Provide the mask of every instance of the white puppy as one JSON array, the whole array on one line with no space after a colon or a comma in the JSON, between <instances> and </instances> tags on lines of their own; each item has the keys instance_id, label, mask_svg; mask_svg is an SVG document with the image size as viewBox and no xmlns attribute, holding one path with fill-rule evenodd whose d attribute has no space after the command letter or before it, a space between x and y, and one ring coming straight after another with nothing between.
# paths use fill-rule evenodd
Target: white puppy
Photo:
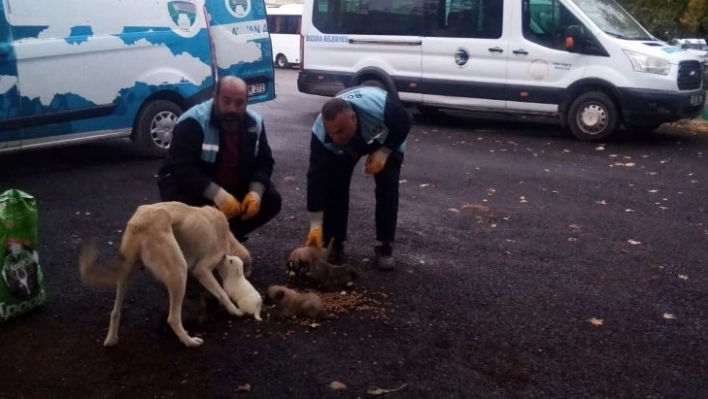
<instances>
[{"instance_id":1,"label":"white puppy","mask_svg":"<svg viewBox=\"0 0 708 399\"><path fill-rule=\"evenodd\" d=\"M260 313L262 306L262 297L249 281L245 278L243 270L244 265L241 259L235 256L230 255L226 255L222 261L217 267L223 281L223 287L228 296L237 306L240 313L238 316L245 314L252 314L256 320L261 321Z\"/></svg>"}]
</instances>

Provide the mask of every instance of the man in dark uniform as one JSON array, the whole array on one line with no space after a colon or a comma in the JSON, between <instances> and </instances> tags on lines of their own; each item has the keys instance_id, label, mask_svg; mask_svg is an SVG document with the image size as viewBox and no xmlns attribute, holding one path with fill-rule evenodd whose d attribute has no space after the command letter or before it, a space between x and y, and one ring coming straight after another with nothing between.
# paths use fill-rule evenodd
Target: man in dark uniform
<instances>
[{"instance_id":1,"label":"man in dark uniform","mask_svg":"<svg viewBox=\"0 0 708 399\"><path fill-rule=\"evenodd\" d=\"M347 233L350 182L355 165L362 156L367 155L364 167L366 173L374 176L376 185L375 192L376 203L375 216L376 229L375 264L380 270L394 270L393 246L397 224L400 170L404 157L405 143L412 125L411 116L397 99L382 89L367 86L347 89L325 103L312 129L309 167L307 175L307 206L310 216L310 229L306 244L321 246L333 240L330 262L341 263L344 259L344 243Z\"/></svg>"},{"instance_id":2,"label":"man in dark uniform","mask_svg":"<svg viewBox=\"0 0 708 399\"><path fill-rule=\"evenodd\" d=\"M228 217L231 229L237 239L242 242L246 240L246 235L269 221L280 212L282 201L271 180L274 165L274 161L261 116L247 108L248 97L246 84L242 79L227 75L218 81L214 98L190 108L178 120L173 130L173 135L168 154L160 171L158 184L162 201L178 201L195 206L214 204Z\"/></svg>"}]
</instances>

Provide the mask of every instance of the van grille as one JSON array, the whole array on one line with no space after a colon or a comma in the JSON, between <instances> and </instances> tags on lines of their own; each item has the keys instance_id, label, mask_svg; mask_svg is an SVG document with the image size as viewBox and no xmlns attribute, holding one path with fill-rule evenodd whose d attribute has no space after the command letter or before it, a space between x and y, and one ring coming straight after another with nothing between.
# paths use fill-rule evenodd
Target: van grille
<instances>
[{"instance_id":1,"label":"van grille","mask_svg":"<svg viewBox=\"0 0 708 399\"><path fill-rule=\"evenodd\" d=\"M678 86L679 90L691 90L700 88L703 78L703 69L701 63L698 61L683 61L679 63L678 78Z\"/></svg>"}]
</instances>

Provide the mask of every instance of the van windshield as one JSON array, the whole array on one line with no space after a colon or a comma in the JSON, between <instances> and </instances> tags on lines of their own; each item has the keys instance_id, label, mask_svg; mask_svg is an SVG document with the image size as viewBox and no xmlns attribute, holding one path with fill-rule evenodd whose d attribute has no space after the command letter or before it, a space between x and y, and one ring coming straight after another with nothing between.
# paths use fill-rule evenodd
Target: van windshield
<instances>
[{"instance_id":1,"label":"van windshield","mask_svg":"<svg viewBox=\"0 0 708 399\"><path fill-rule=\"evenodd\" d=\"M573 0L576 5L602 30L606 33L614 37L627 40L653 40L654 38L640 25L620 6L613 0Z\"/></svg>"}]
</instances>

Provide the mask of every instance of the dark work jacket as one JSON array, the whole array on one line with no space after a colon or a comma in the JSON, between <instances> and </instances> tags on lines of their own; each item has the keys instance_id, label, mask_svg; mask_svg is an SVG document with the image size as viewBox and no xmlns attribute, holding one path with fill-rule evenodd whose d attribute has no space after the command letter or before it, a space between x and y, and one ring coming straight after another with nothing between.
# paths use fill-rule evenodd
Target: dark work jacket
<instances>
[{"instance_id":1,"label":"dark work jacket","mask_svg":"<svg viewBox=\"0 0 708 399\"><path fill-rule=\"evenodd\" d=\"M214 162L207 162L202 159L202 150L205 139L204 129L195 118L187 118L178 122L173 129L173 135L168 154L158 174L158 184L162 201L179 201L194 205L203 205L211 202L202 195L216 175L221 157L221 152L226 148L223 144L223 137L219 138L221 143ZM247 193L250 182L260 182L267 188L272 185L271 180L274 165L274 161L270 147L267 140L265 128L263 124L260 132L255 131L257 124L247 113L238 131L239 137L239 170L241 177L237 192L230 193L238 198L242 198ZM215 118L211 117L209 122L214 127ZM213 117L213 108L210 113Z\"/></svg>"}]
</instances>

